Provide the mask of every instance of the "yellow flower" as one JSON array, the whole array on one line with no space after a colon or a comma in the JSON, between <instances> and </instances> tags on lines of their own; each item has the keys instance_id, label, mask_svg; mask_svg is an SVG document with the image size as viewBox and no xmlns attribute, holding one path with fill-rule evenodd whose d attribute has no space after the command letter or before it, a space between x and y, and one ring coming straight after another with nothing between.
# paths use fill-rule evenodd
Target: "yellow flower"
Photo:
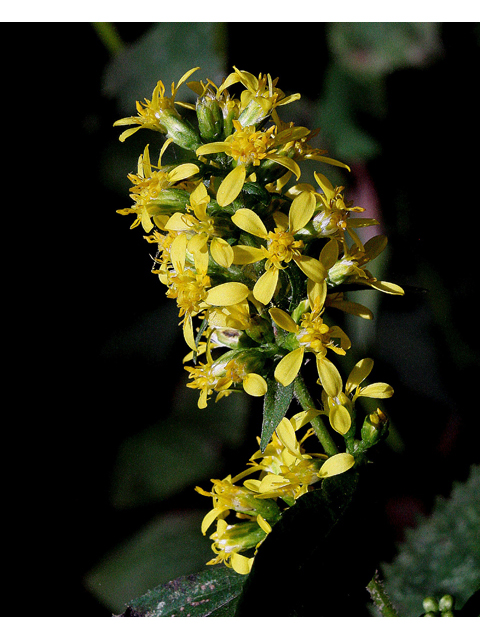
<instances>
[{"instance_id":1,"label":"yellow flower","mask_svg":"<svg viewBox=\"0 0 480 640\"><path fill-rule=\"evenodd\" d=\"M166 134L177 144L185 148L194 150L201 142L199 137L191 125L180 116L175 107L175 97L179 87L200 67L195 67L184 74L177 84L172 83L171 90L171 98L165 95L166 90L163 82L160 80L153 91L151 100L147 100L143 103L137 101L136 105L138 114L137 116L123 118L115 122L113 126L136 125L132 128L126 130L118 137L122 142L141 128L146 128Z\"/></svg>"},{"instance_id":2,"label":"yellow flower","mask_svg":"<svg viewBox=\"0 0 480 640\"><path fill-rule=\"evenodd\" d=\"M204 535L215 519L225 516L228 511L233 510L238 513L250 515L256 518L259 514L268 521L275 523L280 518L280 510L275 501L271 500L259 499L255 493L243 486L237 486L234 484L243 474L232 479L230 475L223 480L212 480L212 491L208 492L197 486L195 490L202 495L213 498L213 509L206 514L202 522L201 530Z\"/></svg>"},{"instance_id":3,"label":"yellow flower","mask_svg":"<svg viewBox=\"0 0 480 640\"><path fill-rule=\"evenodd\" d=\"M287 267L289 262L293 260L306 276L315 282L323 282L326 276L326 271L320 262L312 257L302 254L303 240L295 240L295 234L303 228L310 220L314 212L315 200L311 193L303 192L291 203L288 217L278 211L274 215L276 226L273 232L268 232L262 220L256 213L249 209L239 209L232 217L232 222L241 229L255 236L266 240L266 247L252 247L244 245L237 245L233 247L234 255L234 264L249 264L266 259L265 266L265 272L256 283L253 290L254 297L263 304L267 304L271 301L278 283L279 271Z\"/></svg>"},{"instance_id":4,"label":"yellow flower","mask_svg":"<svg viewBox=\"0 0 480 640\"><path fill-rule=\"evenodd\" d=\"M302 445L314 432L310 428L299 441L296 432L322 412L313 409L295 414L291 419L283 418L277 427L263 454L259 451L251 457L252 468L263 473L260 480L251 479L244 482L244 486L251 490L256 491L264 498L280 497L291 506L299 497L307 492L311 486L321 479L345 472L354 465L354 458L350 454L342 453L329 457L323 454L306 454Z\"/></svg>"},{"instance_id":5,"label":"yellow flower","mask_svg":"<svg viewBox=\"0 0 480 640\"><path fill-rule=\"evenodd\" d=\"M217 401L233 392L232 386L242 385L243 390L249 395L256 397L262 397L267 391L267 384L263 377L251 370L255 365L255 357L249 354L249 349L230 351L214 361L211 355L209 338L206 350L206 363L199 364L194 367L186 366L185 369L190 372L189 377L193 382L187 383L187 387L201 390L198 405L199 409L207 407L207 401L214 391L217 393Z\"/></svg>"},{"instance_id":6,"label":"yellow flower","mask_svg":"<svg viewBox=\"0 0 480 640\"><path fill-rule=\"evenodd\" d=\"M318 374L322 384L328 395L336 396L342 387L341 377L337 369L326 357L328 348L343 356L351 345L349 338L339 326L330 327L324 323L322 318L323 308L323 302L322 298L317 298L311 312L302 314L299 326L289 314L278 308L272 308L268 311L275 323L281 328L294 335L296 341L299 346L282 358L275 370L274 376L282 385L287 386L295 379L301 367L306 352L315 353ZM340 339L340 347L332 340L335 338Z\"/></svg>"},{"instance_id":7,"label":"yellow flower","mask_svg":"<svg viewBox=\"0 0 480 640\"><path fill-rule=\"evenodd\" d=\"M235 71L230 74L218 89L218 93L235 83L239 82L243 84L245 88L241 95L240 111L239 120L242 125L251 125L259 123L271 114L276 107L290 103L301 98L299 92L288 97L276 86L278 78L272 81L270 74L265 75L259 74L258 78L246 71L239 70L234 66Z\"/></svg>"},{"instance_id":8,"label":"yellow flower","mask_svg":"<svg viewBox=\"0 0 480 640\"><path fill-rule=\"evenodd\" d=\"M384 250L387 244L387 238L382 235L377 235L366 242L364 246L353 245L349 248L344 241L343 245L344 251L342 258L338 259L338 250L336 259L328 271L327 281L332 285L347 284L359 284L366 285L383 292L395 295L400 295L404 294L404 290L396 284L376 279L370 272L362 268L364 265L373 260Z\"/></svg>"},{"instance_id":9,"label":"yellow flower","mask_svg":"<svg viewBox=\"0 0 480 640\"><path fill-rule=\"evenodd\" d=\"M351 203L345 203L343 193L344 186L334 188L330 181L323 175L315 172L314 175L316 181L324 193L316 194L321 204L319 212L315 214L312 220L315 229L320 237L337 237L343 240L347 231L358 247L363 248L362 243L353 229L378 224L375 219L361 218L350 219L350 212L362 212L365 208L351 206Z\"/></svg>"},{"instance_id":10,"label":"yellow flower","mask_svg":"<svg viewBox=\"0 0 480 640\"><path fill-rule=\"evenodd\" d=\"M342 162L326 156L327 151L325 150L314 148L308 145L308 141L313 138L320 132L319 128L311 131L306 130L305 135L297 139L293 140L286 145L285 150L293 150L292 158L295 162L306 160L314 160L338 167L344 168L350 171L350 167ZM288 123L281 121L276 112L271 115L277 127L278 133L292 129L295 126L293 122Z\"/></svg>"},{"instance_id":11,"label":"yellow flower","mask_svg":"<svg viewBox=\"0 0 480 640\"><path fill-rule=\"evenodd\" d=\"M232 568L238 573L244 575L249 573L254 561L253 557L250 558L238 552L253 548L257 548L263 541L271 529L266 522L264 526L259 516L259 522L251 520L238 524L227 524L226 520L220 519L217 522L217 529L209 538L213 540L212 549L217 556L205 564L210 565L214 565L222 562L228 567Z\"/></svg>"},{"instance_id":12,"label":"yellow flower","mask_svg":"<svg viewBox=\"0 0 480 640\"><path fill-rule=\"evenodd\" d=\"M186 208L194 213L175 212L164 225L165 230L179 232L173 243L172 250L178 261L183 253L183 263L188 250L193 256L197 271L207 271L209 258L209 246L212 257L217 264L226 268L231 266L233 259L233 251L231 247L223 238L219 237L221 232L216 228L213 218L207 215L207 206L210 200L205 185L201 182L190 196L190 205Z\"/></svg>"},{"instance_id":13,"label":"yellow flower","mask_svg":"<svg viewBox=\"0 0 480 640\"><path fill-rule=\"evenodd\" d=\"M204 301L206 300L211 283L210 277L204 272L197 273L194 269L177 264L175 270L171 271L164 270L160 272L159 277L162 282L168 286L166 294L167 297L176 299L179 310L179 315L182 319L183 331L184 338L187 344L191 349L196 350L194 335L193 330L192 318L197 315L205 308Z\"/></svg>"},{"instance_id":14,"label":"yellow flower","mask_svg":"<svg viewBox=\"0 0 480 640\"><path fill-rule=\"evenodd\" d=\"M393 394L393 388L389 385L385 383L375 383L360 387L361 383L370 375L374 364L373 360L369 358L365 358L356 363L349 375L345 387L345 393L341 390L334 396L324 396L324 408L328 411L329 421L332 428L343 435L349 431L352 423L352 416L354 412L354 404L359 397L364 397L382 399L390 398Z\"/></svg>"},{"instance_id":15,"label":"yellow flower","mask_svg":"<svg viewBox=\"0 0 480 640\"><path fill-rule=\"evenodd\" d=\"M214 153L224 153L232 158L236 166L227 175L222 182L217 193L217 202L223 207L231 204L240 193L247 177L247 170L251 167L259 166L262 160L268 160L280 165L295 174L298 180L300 176L300 169L297 163L287 156L282 149L286 144L303 136L308 130L303 127L295 127L277 136L275 133L276 129L275 124L266 131L257 131L253 125L243 127L239 121L234 121L235 132L229 136L222 142L213 142L201 146L196 150L197 155L206 155Z\"/></svg>"},{"instance_id":16,"label":"yellow flower","mask_svg":"<svg viewBox=\"0 0 480 640\"><path fill-rule=\"evenodd\" d=\"M135 203L132 207L116 211L124 216L133 213L137 215L137 220L131 225L132 229L140 224L148 234L154 227L152 218L161 226L160 217L157 221L155 217L163 212L160 199L161 193L175 185L179 188L184 188L181 183L197 174L200 170L194 163L186 163L168 171L164 170L152 171L153 166L150 161L149 146L147 144L143 154L139 156L137 174L129 174L128 178L135 186L130 188L131 196ZM158 164L161 165L161 152Z\"/></svg>"}]
</instances>

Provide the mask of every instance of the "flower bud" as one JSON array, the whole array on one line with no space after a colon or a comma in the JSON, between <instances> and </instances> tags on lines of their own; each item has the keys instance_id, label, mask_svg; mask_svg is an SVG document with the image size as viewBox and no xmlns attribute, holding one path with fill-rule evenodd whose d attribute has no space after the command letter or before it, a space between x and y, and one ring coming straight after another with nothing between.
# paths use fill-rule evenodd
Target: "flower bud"
<instances>
[{"instance_id":1,"label":"flower bud","mask_svg":"<svg viewBox=\"0 0 480 640\"><path fill-rule=\"evenodd\" d=\"M261 97L256 97L250 101L249 104L242 110L238 118L239 122L244 126L257 125L267 118L271 114L272 108L272 101L273 100Z\"/></svg>"},{"instance_id":2,"label":"flower bud","mask_svg":"<svg viewBox=\"0 0 480 640\"><path fill-rule=\"evenodd\" d=\"M363 442L366 446L368 448L378 443L382 438L386 436L388 429L388 418L378 407L376 411L367 416L364 421L361 431L361 437Z\"/></svg>"},{"instance_id":3,"label":"flower bud","mask_svg":"<svg viewBox=\"0 0 480 640\"><path fill-rule=\"evenodd\" d=\"M216 142L222 138L224 127L224 120L221 107L218 102L207 95L201 97L197 100L196 109L197 116L200 134L202 138L205 142Z\"/></svg>"},{"instance_id":4,"label":"flower bud","mask_svg":"<svg viewBox=\"0 0 480 640\"><path fill-rule=\"evenodd\" d=\"M222 109L223 115L223 132L225 138L234 133L234 128L233 121L238 119L239 112L238 101L234 100L228 100L224 105Z\"/></svg>"},{"instance_id":5,"label":"flower bud","mask_svg":"<svg viewBox=\"0 0 480 640\"><path fill-rule=\"evenodd\" d=\"M427 616L430 617L435 616L438 611L438 604L436 599L432 597L426 597L423 601L423 607L425 611Z\"/></svg>"},{"instance_id":6,"label":"flower bud","mask_svg":"<svg viewBox=\"0 0 480 640\"><path fill-rule=\"evenodd\" d=\"M155 115L158 121L165 131L167 136L173 140L173 142L182 148L189 150L194 151L202 144L199 134L188 121L184 120L176 110L172 108L163 108Z\"/></svg>"},{"instance_id":7,"label":"flower bud","mask_svg":"<svg viewBox=\"0 0 480 640\"><path fill-rule=\"evenodd\" d=\"M439 609L443 616L448 615L453 610L454 604L454 599L451 595L445 594L439 601L438 605Z\"/></svg>"},{"instance_id":8,"label":"flower bud","mask_svg":"<svg viewBox=\"0 0 480 640\"><path fill-rule=\"evenodd\" d=\"M184 189L172 188L163 189L155 198L151 200L148 206L152 209L152 214L154 211L154 215L167 214L185 210L190 201L190 193Z\"/></svg>"}]
</instances>

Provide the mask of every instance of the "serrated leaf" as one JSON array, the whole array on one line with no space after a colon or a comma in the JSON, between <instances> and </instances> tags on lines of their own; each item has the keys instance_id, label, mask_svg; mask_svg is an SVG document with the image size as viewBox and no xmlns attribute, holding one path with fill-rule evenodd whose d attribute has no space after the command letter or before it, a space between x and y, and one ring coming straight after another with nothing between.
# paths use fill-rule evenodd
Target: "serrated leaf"
<instances>
[{"instance_id":1,"label":"serrated leaf","mask_svg":"<svg viewBox=\"0 0 480 640\"><path fill-rule=\"evenodd\" d=\"M461 608L474 591L478 589L480 584L480 547L479 543L480 521L480 466L474 465L471 469L470 476L465 483L455 483L449 499L438 498L431 515L427 517L420 517L417 528L406 531L405 540L399 547L399 552L391 564L381 565L385 578L385 587L401 616L418 616L423 613L422 606L423 598L428 595L439 597L447 593L455 597L456 607Z\"/></svg>"},{"instance_id":2,"label":"serrated leaf","mask_svg":"<svg viewBox=\"0 0 480 640\"><path fill-rule=\"evenodd\" d=\"M218 566L195 574L178 578L152 590L143 596L130 602L123 616L128 617L208 617L223 617L235 615L237 602L245 581L246 577L224 566Z\"/></svg>"},{"instance_id":3,"label":"serrated leaf","mask_svg":"<svg viewBox=\"0 0 480 640\"><path fill-rule=\"evenodd\" d=\"M271 438L273 433L280 422L287 412L293 398L293 381L289 386L285 387L273 378L267 380L268 387L264 400L264 408L260 447L263 453Z\"/></svg>"}]
</instances>

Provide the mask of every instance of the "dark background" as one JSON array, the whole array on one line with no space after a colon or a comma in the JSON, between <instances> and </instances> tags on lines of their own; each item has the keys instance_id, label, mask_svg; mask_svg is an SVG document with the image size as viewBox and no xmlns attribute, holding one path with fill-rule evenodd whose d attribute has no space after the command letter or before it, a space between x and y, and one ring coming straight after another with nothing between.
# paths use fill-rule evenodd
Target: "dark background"
<instances>
[{"instance_id":1,"label":"dark background","mask_svg":"<svg viewBox=\"0 0 480 640\"><path fill-rule=\"evenodd\" d=\"M13 541L6 551L15 564L5 615L108 616L113 611L88 588L85 577L110 551L162 511L210 508L189 486L172 496L123 510L112 505L112 477L121 444L167 412L177 389L185 383L181 357L170 356L176 349L184 353L180 334L168 333L170 352L155 356L156 346L167 334L154 320L167 303L161 286L151 272L150 248L138 230L129 231L130 220L116 215L115 210L128 205L128 181L119 188L104 166L119 133L111 123L135 112L121 110L117 99L105 93L105 73L112 57L90 24L3 25L4 35L13 31L30 55L11 77L8 102L11 115L3 127L19 134L18 160L13 165L14 186L4 215L20 244L21 330L11 375L14 416L5 458L16 461L7 483L7 498L14 498L4 521ZM358 161L332 154L355 164L348 186L358 190L365 175L374 186L391 252L385 279L429 290L400 298L383 296L368 354L375 358L374 380L386 380L396 389L387 409L403 444L384 452L385 493L382 497L387 536L382 543L381 559L390 560L406 526L414 526L416 513L428 513L437 494L448 495L454 480L465 480L471 463L478 462L479 432L477 400L478 342L476 338L478 146L475 83L479 66L479 31L476 23L453 23L440 26L441 51L422 65L394 69L385 75L384 110L358 108L356 122L378 145L378 152L360 155ZM245 24L226 24L220 45L226 53L228 72L233 64L252 73L269 72L287 93L299 91L309 106L322 98L332 60L325 23L275 25L275 41L301 38L305 49L293 55L291 46L242 47L239 57L237 43L244 37ZM258 403L243 437L232 445L223 445L218 473L235 473L232 462L248 460L258 428ZM152 23L120 23L115 25L126 46L133 45L150 29ZM264 23L248 24L251 42L262 41Z\"/></svg>"}]
</instances>

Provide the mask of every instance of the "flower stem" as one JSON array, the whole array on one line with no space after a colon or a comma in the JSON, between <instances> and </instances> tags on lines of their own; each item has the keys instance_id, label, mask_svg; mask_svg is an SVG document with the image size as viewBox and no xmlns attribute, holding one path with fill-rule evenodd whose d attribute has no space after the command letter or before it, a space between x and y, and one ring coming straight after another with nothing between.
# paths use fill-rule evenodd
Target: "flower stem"
<instances>
[{"instance_id":1,"label":"flower stem","mask_svg":"<svg viewBox=\"0 0 480 640\"><path fill-rule=\"evenodd\" d=\"M330 456L337 454L338 450L326 426L323 421L323 417L319 415L312 419L311 422L312 426L326 453ZM297 399L304 410L315 408L315 404L301 375L298 375L294 382L294 392Z\"/></svg>"},{"instance_id":2,"label":"flower stem","mask_svg":"<svg viewBox=\"0 0 480 640\"><path fill-rule=\"evenodd\" d=\"M383 582L380 579L378 571L376 569L374 576L367 585L367 589L372 599L380 614L384 617L398 617L398 613L392 603L384 588Z\"/></svg>"}]
</instances>

